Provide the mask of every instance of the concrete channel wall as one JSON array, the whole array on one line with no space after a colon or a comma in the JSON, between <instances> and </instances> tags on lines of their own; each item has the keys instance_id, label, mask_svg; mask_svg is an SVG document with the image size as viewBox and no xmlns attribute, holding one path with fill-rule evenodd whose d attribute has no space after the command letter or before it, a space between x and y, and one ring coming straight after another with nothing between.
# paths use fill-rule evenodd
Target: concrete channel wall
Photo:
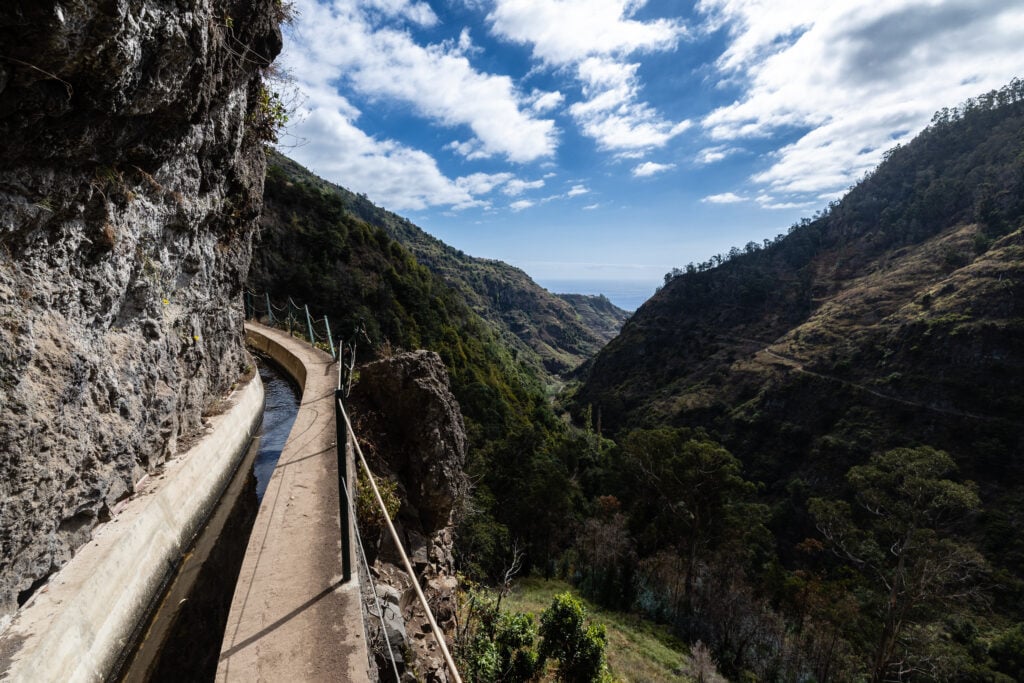
<instances>
[{"instance_id":1,"label":"concrete channel wall","mask_svg":"<svg viewBox=\"0 0 1024 683\"><path fill-rule=\"evenodd\" d=\"M230 409L209 419L207 432L191 450L166 463L161 473L142 483L136 495L106 523L96 528L90 541L22 608L0 638L0 681L103 681L112 673L164 584L230 480L261 420L264 394L259 375L229 395Z\"/></svg>"},{"instance_id":2,"label":"concrete channel wall","mask_svg":"<svg viewBox=\"0 0 1024 683\"><path fill-rule=\"evenodd\" d=\"M279 330L246 323L247 344L271 357L302 387L300 409L268 485L253 528L233 598L217 672L217 681L348 681L359 683L370 680L368 654L363 626L358 576L356 571L348 582L342 582L341 543L334 393L337 382L337 365L327 354ZM344 465L350 474L352 460L346 457Z\"/></svg>"}]
</instances>

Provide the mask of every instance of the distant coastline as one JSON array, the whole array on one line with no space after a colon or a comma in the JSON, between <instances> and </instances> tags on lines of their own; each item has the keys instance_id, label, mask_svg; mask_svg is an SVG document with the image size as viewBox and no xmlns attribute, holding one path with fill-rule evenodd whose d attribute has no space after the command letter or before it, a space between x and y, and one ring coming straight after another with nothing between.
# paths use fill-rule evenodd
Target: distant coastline
<instances>
[{"instance_id":1,"label":"distant coastline","mask_svg":"<svg viewBox=\"0 0 1024 683\"><path fill-rule=\"evenodd\" d=\"M634 311L655 293L658 283L634 280L582 279L559 279L535 278L536 282L550 292L556 294L572 293L594 295L603 294L617 306L625 310Z\"/></svg>"}]
</instances>

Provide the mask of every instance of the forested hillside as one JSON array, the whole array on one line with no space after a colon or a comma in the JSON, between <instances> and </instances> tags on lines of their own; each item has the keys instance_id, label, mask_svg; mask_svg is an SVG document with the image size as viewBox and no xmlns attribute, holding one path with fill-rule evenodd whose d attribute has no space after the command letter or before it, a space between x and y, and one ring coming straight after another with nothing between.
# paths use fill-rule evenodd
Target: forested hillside
<instances>
[{"instance_id":1,"label":"forested hillside","mask_svg":"<svg viewBox=\"0 0 1024 683\"><path fill-rule=\"evenodd\" d=\"M553 295L535 283L525 272L500 261L472 257L441 242L402 217L376 206L365 197L318 178L293 161L279 154L272 154L268 162L282 179L301 182L336 197L344 214L381 229L411 253L417 260L455 289L472 309L493 325L520 360L551 373L563 373L576 367L589 358L617 333L628 314L610 303L592 305L589 300L593 298L567 299Z\"/></svg>"},{"instance_id":2,"label":"forested hillside","mask_svg":"<svg viewBox=\"0 0 1024 683\"><path fill-rule=\"evenodd\" d=\"M712 644L724 672L767 680L811 677L815 680L1021 680L1024 645L1024 246L1024 83L1018 82L940 114L911 144L890 151L878 169L820 215L792 227L788 234L670 272L661 291L638 310L588 368L574 399L577 416L618 442L610 465L599 471L585 493L599 502L577 546L580 584L605 601L632 605L675 624L680 635Z\"/></svg>"}]
</instances>

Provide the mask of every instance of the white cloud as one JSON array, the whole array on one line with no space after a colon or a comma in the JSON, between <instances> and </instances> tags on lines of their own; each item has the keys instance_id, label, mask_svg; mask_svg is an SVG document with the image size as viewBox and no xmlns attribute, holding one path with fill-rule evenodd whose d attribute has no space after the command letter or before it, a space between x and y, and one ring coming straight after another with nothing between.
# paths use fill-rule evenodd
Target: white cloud
<instances>
[{"instance_id":1,"label":"white cloud","mask_svg":"<svg viewBox=\"0 0 1024 683\"><path fill-rule=\"evenodd\" d=\"M547 112L555 109L563 104L565 97L562 93L557 91L549 92L534 90L526 101L530 104L531 109L538 114Z\"/></svg>"},{"instance_id":2,"label":"white cloud","mask_svg":"<svg viewBox=\"0 0 1024 683\"><path fill-rule=\"evenodd\" d=\"M723 145L710 147L700 150L697 155L695 161L699 164L708 164L715 163L724 159L741 150L737 148Z\"/></svg>"},{"instance_id":3,"label":"white cloud","mask_svg":"<svg viewBox=\"0 0 1024 683\"><path fill-rule=\"evenodd\" d=\"M659 173L667 171L675 168L675 164L663 164L652 162L645 162L638 165L632 170L633 177L649 177Z\"/></svg>"},{"instance_id":4,"label":"white cloud","mask_svg":"<svg viewBox=\"0 0 1024 683\"><path fill-rule=\"evenodd\" d=\"M464 31L459 40L440 45L420 46L407 31L387 25L387 20L403 19L428 26L437 21L427 4L397 0L374 0L363 5L353 0L335 0L334 5L323 5L313 0L297 0L299 20L293 31L302 38L290 42L283 59L304 90L345 83L366 97L408 103L419 114L447 127L466 126L473 132L476 157L499 154L514 162L529 162L554 154L558 135L552 120L537 118L526 97L519 93L509 77L475 71L466 55L472 48L468 33Z\"/></svg>"},{"instance_id":5,"label":"white cloud","mask_svg":"<svg viewBox=\"0 0 1024 683\"><path fill-rule=\"evenodd\" d=\"M325 178L367 194L376 202L380 202L394 210L417 210L437 205L447 205L459 209L486 205L476 197L489 191L483 179L475 176L454 180L447 178L438 168L434 159L422 151L411 148L392 140L379 140L367 135L352 124L353 109L348 105L331 108L322 106L302 112L292 131L298 137L318 141L315 145L300 146L288 151L297 161L314 169Z\"/></svg>"},{"instance_id":6,"label":"white cloud","mask_svg":"<svg viewBox=\"0 0 1024 683\"><path fill-rule=\"evenodd\" d=\"M598 209L601 205L600 203L593 203L595 204L590 204L583 207L581 208L584 210L594 210Z\"/></svg>"},{"instance_id":7,"label":"white cloud","mask_svg":"<svg viewBox=\"0 0 1024 683\"><path fill-rule=\"evenodd\" d=\"M757 202L763 209L778 210L807 209L814 208L815 202L797 201L781 201L770 195L766 194L761 194L756 197Z\"/></svg>"},{"instance_id":8,"label":"white cloud","mask_svg":"<svg viewBox=\"0 0 1024 683\"><path fill-rule=\"evenodd\" d=\"M627 54L639 51L657 51L673 49L686 32L685 26L677 20L661 19L650 21L640 21L630 18L646 4L645 0L496 0L493 11L488 18L496 35L517 43L531 45L534 56L551 65L562 66L575 63L594 55Z\"/></svg>"},{"instance_id":9,"label":"white cloud","mask_svg":"<svg viewBox=\"0 0 1024 683\"><path fill-rule=\"evenodd\" d=\"M502 192L508 196L517 196L528 190L539 189L545 185L545 181L541 179L533 181L526 181L519 179L511 179L505 186Z\"/></svg>"},{"instance_id":10,"label":"white cloud","mask_svg":"<svg viewBox=\"0 0 1024 683\"><path fill-rule=\"evenodd\" d=\"M585 100L572 105L569 110L585 134L595 139L602 149L629 152L661 147L693 125L688 119L674 124L662 118L652 107L638 100L639 83L636 74L639 64L629 64L603 57L589 57L577 66L578 76L582 83Z\"/></svg>"},{"instance_id":11,"label":"white cloud","mask_svg":"<svg viewBox=\"0 0 1024 683\"><path fill-rule=\"evenodd\" d=\"M467 176L461 177L456 180L456 185L461 188L465 189L473 195L483 195L488 193L503 184L511 180L513 177L511 173L499 173L495 174L481 173L477 173Z\"/></svg>"},{"instance_id":12,"label":"white cloud","mask_svg":"<svg viewBox=\"0 0 1024 683\"><path fill-rule=\"evenodd\" d=\"M638 64L627 62L626 57L636 53L673 50L687 33L685 26L677 19L636 20L633 16L646 5L646 0L496 0L493 10L488 16L494 35L515 43L531 46L533 56L549 67L575 69L585 100L570 106L570 113L585 134L596 140L601 149L616 151L644 150L663 146L690 126L690 121L673 122L666 120L650 105L640 100L641 85L636 75Z\"/></svg>"},{"instance_id":13,"label":"white cloud","mask_svg":"<svg viewBox=\"0 0 1024 683\"><path fill-rule=\"evenodd\" d=\"M591 191L583 185L574 185L567 193L568 198L574 197L587 194Z\"/></svg>"},{"instance_id":14,"label":"white cloud","mask_svg":"<svg viewBox=\"0 0 1024 683\"><path fill-rule=\"evenodd\" d=\"M427 2L410 2L406 0L363 0L364 6L369 9L380 11L386 16L404 18L416 24L427 27L435 26L439 20Z\"/></svg>"},{"instance_id":15,"label":"white cloud","mask_svg":"<svg viewBox=\"0 0 1024 683\"><path fill-rule=\"evenodd\" d=\"M534 202L529 200L519 200L511 203L509 206L514 212L519 212L530 207L534 206Z\"/></svg>"},{"instance_id":16,"label":"white cloud","mask_svg":"<svg viewBox=\"0 0 1024 683\"><path fill-rule=\"evenodd\" d=\"M716 66L730 85L741 85L744 93L735 102L712 111L701 123L711 137L720 141L770 136L779 131L798 131L799 138L779 150L771 166L752 179L779 194L835 195L878 164L885 150L897 143L905 143L928 123L934 111L1010 81L1024 62L1024 5L1003 0L854 0L838 3L817 3L800 0L701 0L697 8L707 17L707 29L725 27L731 42ZM806 204L800 199L762 204L768 208L797 208Z\"/></svg>"},{"instance_id":17,"label":"white cloud","mask_svg":"<svg viewBox=\"0 0 1024 683\"><path fill-rule=\"evenodd\" d=\"M476 160L489 158L493 155L484 150L482 142L474 137L473 139L461 142L457 141L453 141L443 148L454 152L464 157L468 160Z\"/></svg>"},{"instance_id":18,"label":"white cloud","mask_svg":"<svg viewBox=\"0 0 1024 683\"><path fill-rule=\"evenodd\" d=\"M730 204L748 201L747 198L738 195L732 192L728 192L719 194L709 195L702 198L700 202L718 204Z\"/></svg>"}]
</instances>

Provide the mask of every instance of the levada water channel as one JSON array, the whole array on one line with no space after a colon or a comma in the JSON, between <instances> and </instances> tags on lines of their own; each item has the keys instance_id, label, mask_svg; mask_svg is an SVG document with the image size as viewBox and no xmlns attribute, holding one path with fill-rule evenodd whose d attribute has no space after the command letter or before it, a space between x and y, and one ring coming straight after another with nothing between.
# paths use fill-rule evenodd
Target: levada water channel
<instances>
[{"instance_id":1,"label":"levada water channel","mask_svg":"<svg viewBox=\"0 0 1024 683\"><path fill-rule=\"evenodd\" d=\"M300 402L297 387L268 359L256 358L265 393L265 408L261 428L216 507L169 579L159 602L155 604L148 622L140 629L133 648L127 651L122 665L110 681L137 682L214 681L220 648L236 582L259 505L297 414Z\"/></svg>"}]
</instances>

